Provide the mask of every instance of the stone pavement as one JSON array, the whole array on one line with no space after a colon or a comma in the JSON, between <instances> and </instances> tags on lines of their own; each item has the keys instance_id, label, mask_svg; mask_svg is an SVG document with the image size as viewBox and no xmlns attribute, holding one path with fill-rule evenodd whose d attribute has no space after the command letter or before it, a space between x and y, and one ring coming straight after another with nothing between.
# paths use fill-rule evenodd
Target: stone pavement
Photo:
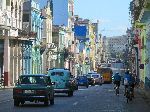
<instances>
[{"instance_id":1,"label":"stone pavement","mask_svg":"<svg viewBox=\"0 0 150 112\"><path fill-rule=\"evenodd\" d=\"M144 102L145 100L147 104L150 105L150 90L143 89L139 88L135 88L135 94L137 94L141 96L144 100Z\"/></svg>"}]
</instances>

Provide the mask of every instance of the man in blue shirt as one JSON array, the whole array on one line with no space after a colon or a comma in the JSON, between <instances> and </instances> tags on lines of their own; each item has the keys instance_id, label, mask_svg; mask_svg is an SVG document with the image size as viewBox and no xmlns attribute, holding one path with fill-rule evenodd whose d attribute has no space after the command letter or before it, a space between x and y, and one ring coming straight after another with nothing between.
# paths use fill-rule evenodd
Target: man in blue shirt
<instances>
[{"instance_id":1,"label":"man in blue shirt","mask_svg":"<svg viewBox=\"0 0 150 112\"><path fill-rule=\"evenodd\" d=\"M125 92L126 94L126 90L130 85L133 89L133 93L134 91L135 80L134 76L132 76L131 72L130 74L128 70L125 74L124 79ZM124 93L124 95L125 95L125 94Z\"/></svg>"},{"instance_id":2,"label":"man in blue shirt","mask_svg":"<svg viewBox=\"0 0 150 112\"><path fill-rule=\"evenodd\" d=\"M118 72L116 72L116 73L113 78L114 78L114 84L119 87L120 87L121 76L120 76Z\"/></svg>"}]
</instances>

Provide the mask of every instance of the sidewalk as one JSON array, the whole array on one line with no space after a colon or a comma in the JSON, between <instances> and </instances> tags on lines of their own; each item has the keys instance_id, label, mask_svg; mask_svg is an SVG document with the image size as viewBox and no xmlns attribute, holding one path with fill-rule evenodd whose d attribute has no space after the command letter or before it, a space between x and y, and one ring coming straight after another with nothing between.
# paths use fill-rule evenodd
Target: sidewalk
<instances>
[{"instance_id":1,"label":"sidewalk","mask_svg":"<svg viewBox=\"0 0 150 112\"><path fill-rule=\"evenodd\" d=\"M135 94L139 94L147 103L148 104L150 105L150 90L148 90L140 88L135 88Z\"/></svg>"},{"instance_id":2,"label":"sidewalk","mask_svg":"<svg viewBox=\"0 0 150 112\"><path fill-rule=\"evenodd\" d=\"M0 90L9 89L13 89L14 86L4 86L6 87L2 86L1 85Z\"/></svg>"}]
</instances>

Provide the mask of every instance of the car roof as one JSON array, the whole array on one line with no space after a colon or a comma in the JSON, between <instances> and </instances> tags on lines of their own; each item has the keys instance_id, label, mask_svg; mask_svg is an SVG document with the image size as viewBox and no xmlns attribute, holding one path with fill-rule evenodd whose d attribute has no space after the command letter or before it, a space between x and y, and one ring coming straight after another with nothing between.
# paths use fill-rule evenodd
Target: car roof
<instances>
[{"instance_id":1,"label":"car roof","mask_svg":"<svg viewBox=\"0 0 150 112\"><path fill-rule=\"evenodd\" d=\"M69 69L61 68L52 68L54 69L49 69L49 72L70 72Z\"/></svg>"},{"instance_id":2,"label":"car roof","mask_svg":"<svg viewBox=\"0 0 150 112\"><path fill-rule=\"evenodd\" d=\"M22 74L24 75L20 75L23 76L49 76L46 74Z\"/></svg>"},{"instance_id":3,"label":"car roof","mask_svg":"<svg viewBox=\"0 0 150 112\"><path fill-rule=\"evenodd\" d=\"M69 71L69 69L65 68L52 68L48 70L65 70Z\"/></svg>"}]
</instances>

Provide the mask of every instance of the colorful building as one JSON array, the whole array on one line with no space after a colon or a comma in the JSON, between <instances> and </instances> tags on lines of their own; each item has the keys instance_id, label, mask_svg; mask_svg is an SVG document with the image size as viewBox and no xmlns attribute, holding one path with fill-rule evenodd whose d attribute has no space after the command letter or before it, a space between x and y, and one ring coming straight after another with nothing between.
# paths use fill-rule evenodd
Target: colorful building
<instances>
[{"instance_id":1,"label":"colorful building","mask_svg":"<svg viewBox=\"0 0 150 112\"><path fill-rule=\"evenodd\" d=\"M149 26L150 10L150 1L148 0L133 0L130 5L130 8L132 20L134 31L134 37L133 42L134 40L134 45L138 45L136 47L137 50L136 51L138 55L138 62L136 64L140 63L139 64L139 75L138 73L141 83L141 87L150 88L150 73L149 66L150 68L149 55L150 51L149 50L149 42L150 44L149 35Z\"/></svg>"},{"instance_id":2,"label":"colorful building","mask_svg":"<svg viewBox=\"0 0 150 112\"><path fill-rule=\"evenodd\" d=\"M31 54L32 52L31 56L32 54L30 61L29 59L24 61L23 63L25 67L25 69L24 73L28 73L28 72L36 74L37 73L42 73L42 58L41 53L42 41L42 30L43 26L42 23L43 19L41 15L41 11L39 5L39 3L35 0L29 0L31 1L26 1L24 2L23 19L23 27L27 32L29 35L29 37L34 37L30 39L32 42L32 47Z\"/></svg>"},{"instance_id":3,"label":"colorful building","mask_svg":"<svg viewBox=\"0 0 150 112\"><path fill-rule=\"evenodd\" d=\"M65 67L67 66L74 75L74 66L73 68L74 62L74 53L75 49L74 45L75 47L74 40L74 33L73 29L74 25L74 0L62 0L60 1L52 0L53 14L53 25L63 26L66 27L67 32L65 42L68 42L65 45L65 46L69 51L70 52L69 59L68 57L65 61Z\"/></svg>"}]
</instances>

